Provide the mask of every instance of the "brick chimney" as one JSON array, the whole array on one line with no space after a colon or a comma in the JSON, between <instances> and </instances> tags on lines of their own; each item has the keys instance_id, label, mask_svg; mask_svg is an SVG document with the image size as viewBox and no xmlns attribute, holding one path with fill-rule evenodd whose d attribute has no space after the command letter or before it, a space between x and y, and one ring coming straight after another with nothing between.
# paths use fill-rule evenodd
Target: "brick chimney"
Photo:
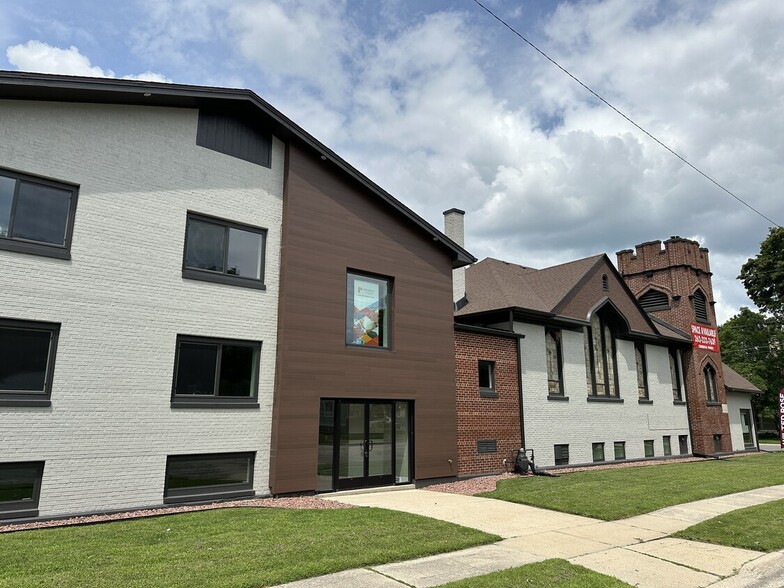
<instances>
[{"instance_id":1,"label":"brick chimney","mask_svg":"<svg viewBox=\"0 0 784 588\"><path fill-rule=\"evenodd\" d=\"M452 208L444 212L444 232L452 241L464 248L464 223L465 211L456 208ZM466 296L465 279L465 267L461 267L453 270L453 301L455 304Z\"/></svg>"}]
</instances>

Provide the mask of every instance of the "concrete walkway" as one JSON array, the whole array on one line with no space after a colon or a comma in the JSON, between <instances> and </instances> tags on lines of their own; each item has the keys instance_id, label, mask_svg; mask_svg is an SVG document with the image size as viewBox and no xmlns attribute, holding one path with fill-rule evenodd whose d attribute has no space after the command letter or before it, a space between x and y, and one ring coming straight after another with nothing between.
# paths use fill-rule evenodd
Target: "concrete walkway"
<instances>
[{"instance_id":1,"label":"concrete walkway","mask_svg":"<svg viewBox=\"0 0 784 588\"><path fill-rule=\"evenodd\" d=\"M286 584L285 588L388 588L405 586L428 587L552 558L561 558L641 587L660 588L664 586L734 588L781 588L784 584L784 551L769 554L666 537L694 524L733 510L784 498L784 484L666 508L620 521L608 522L485 498L433 492L414 489L322 497L354 505L378 507L423 515L502 536L502 540L494 544L413 560L347 571Z\"/></svg>"}]
</instances>

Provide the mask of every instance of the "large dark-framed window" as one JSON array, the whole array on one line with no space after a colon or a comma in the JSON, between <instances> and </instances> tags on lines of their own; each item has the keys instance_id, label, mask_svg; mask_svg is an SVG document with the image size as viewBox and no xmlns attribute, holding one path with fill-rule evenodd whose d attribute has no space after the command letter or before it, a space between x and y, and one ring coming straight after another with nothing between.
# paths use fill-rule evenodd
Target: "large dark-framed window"
<instances>
[{"instance_id":1,"label":"large dark-framed window","mask_svg":"<svg viewBox=\"0 0 784 588\"><path fill-rule=\"evenodd\" d=\"M599 442L595 443L592 443L592 458L594 462L601 462L605 461L605 446L604 442Z\"/></svg>"},{"instance_id":2,"label":"large dark-framed window","mask_svg":"<svg viewBox=\"0 0 784 588\"><path fill-rule=\"evenodd\" d=\"M688 435L678 435L679 445L679 455L686 455L688 452Z\"/></svg>"},{"instance_id":3,"label":"large dark-framed window","mask_svg":"<svg viewBox=\"0 0 784 588\"><path fill-rule=\"evenodd\" d=\"M671 440L671 436L667 435L669 436L663 436L663 455L668 456L672 455Z\"/></svg>"},{"instance_id":4,"label":"large dark-framed window","mask_svg":"<svg viewBox=\"0 0 784 588\"><path fill-rule=\"evenodd\" d=\"M638 390L638 400L641 402L650 402L649 395L648 377L646 355L645 345L639 342L634 344L635 352L635 359Z\"/></svg>"},{"instance_id":5,"label":"large dark-framed window","mask_svg":"<svg viewBox=\"0 0 784 588\"><path fill-rule=\"evenodd\" d=\"M644 440L644 455L646 458L655 456L654 442L653 438L649 440Z\"/></svg>"},{"instance_id":6,"label":"large dark-framed window","mask_svg":"<svg viewBox=\"0 0 784 588\"><path fill-rule=\"evenodd\" d=\"M78 192L78 186L9 170L0 169L0 249L65 259L71 259L70 251Z\"/></svg>"},{"instance_id":7,"label":"large dark-framed window","mask_svg":"<svg viewBox=\"0 0 784 588\"><path fill-rule=\"evenodd\" d=\"M391 315L393 282L392 278L347 270L346 306L346 345L360 347L391 348Z\"/></svg>"},{"instance_id":8,"label":"large dark-framed window","mask_svg":"<svg viewBox=\"0 0 784 588\"><path fill-rule=\"evenodd\" d=\"M719 402L718 397L718 393L716 379L716 371L711 364L707 364L703 370L706 393L706 399L708 404L716 404Z\"/></svg>"},{"instance_id":9,"label":"large dark-framed window","mask_svg":"<svg viewBox=\"0 0 784 588\"><path fill-rule=\"evenodd\" d=\"M266 229L188 211L187 218L182 274L185 278L265 290L264 275L266 240Z\"/></svg>"},{"instance_id":10,"label":"large dark-framed window","mask_svg":"<svg viewBox=\"0 0 784 588\"><path fill-rule=\"evenodd\" d=\"M545 342L547 369L548 385L548 396L565 396L563 377L562 333L560 329L547 329L545 335Z\"/></svg>"},{"instance_id":11,"label":"large dark-framed window","mask_svg":"<svg viewBox=\"0 0 784 588\"><path fill-rule=\"evenodd\" d=\"M49 406L51 402L51 394L56 352L60 325L55 323L19 320L0 318L0 406Z\"/></svg>"},{"instance_id":12,"label":"large dark-framed window","mask_svg":"<svg viewBox=\"0 0 784 588\"><path fill-rule=\"evenodd\" d=\"M185 335L178 335L176 348L174 378L171 402L174 407L258 407L258 385L261 342L200 337Z\"/></svg>"},{"instance_id":13,"label":"large dark-framed window","mask_svg":"<svg viewBox=\"0 0 784 588\"><path fill-rule=\"evenodd\" d=\"M585 352L589 399L600 399L620 401L618 389L616 344L616 328L607 317L602 315L598 312L594 312L591 318L590 326L585 328Z\"/></svg>"},{"instance_id":14,"label":"large dark-framed window","mask_svg":"<svg viewBox=\"0 0 784 588\"><path fill-rule=\"evenodd\" d=\"M186 455L172 455L167 457L164 491L164 502L186 502L215 499L234 498L254 495L253 484L253 476L255 457L255 452Z\"/></svg>"},{"instance_id":15,"label":"large dark-framed window","mask_svg":"<svg viewBox=\"0 0 784 588\"><path fill-rule=\"evenodd\" d=\"M0 463L0 520L4 519L33 517L38 516L38 507L44 467L44 461L34 462Z\"/></svg>"}]
</instances>

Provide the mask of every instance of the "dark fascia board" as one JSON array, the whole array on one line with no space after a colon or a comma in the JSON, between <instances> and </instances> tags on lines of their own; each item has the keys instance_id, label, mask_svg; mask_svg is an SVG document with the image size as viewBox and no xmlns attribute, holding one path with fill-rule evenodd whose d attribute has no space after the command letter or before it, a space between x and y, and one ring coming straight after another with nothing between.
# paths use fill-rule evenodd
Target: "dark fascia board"
<instances>
[{"instance_id":1,"label":"dark fascia board","mask_svg":"<svg viewBox=\"0 0 784 588\"><path fill-rule=\"evenodd\" d=\"M526 338L524 334L489 327L485 327L467 324L455 323L453 328L457 331L469 332L493 336L497 336L514 339L521 339Z\"/></svg>"},{"instance_id":2,"label":"dark fascia board","mask_svg":"<svg viewBox=\"0 0 784 588\"><path fill-rule=\"evenodd\" d=\"M684 344L691 345L692 343L691 335L688 333L655 316L649 315L650 319L656 324L659 324L683 336L687 340L683 340L673 338L668 336L662 335L660 336L664 337L679 341Z\"/></svg>"},{"instance_id":3,"label":"dark fascia board","mask_svg":"<svg viewBox=\"0 0 784 588\"><path fill-rule=\"evenodd\" d=\"M335 165L338 169L388 204L398 213L424 231L434 242L439 243L450 251L455 269L478 261L475 257L375 183L251 90L103 78L97 78L5 71L0 70L0 98L70 102L104 103L193 108L206 105L250 104L264 115L271 127L272 133L284 140L297 140Z\"/></svg>"}]
</instances>

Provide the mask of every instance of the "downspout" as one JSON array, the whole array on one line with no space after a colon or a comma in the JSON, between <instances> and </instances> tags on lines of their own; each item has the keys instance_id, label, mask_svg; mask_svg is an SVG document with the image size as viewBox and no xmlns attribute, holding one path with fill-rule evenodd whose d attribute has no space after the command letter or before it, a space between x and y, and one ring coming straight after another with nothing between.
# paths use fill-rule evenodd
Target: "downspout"
<instances>
[{"instance_id":1,"label":"downspout","mask_svg":"<svg viewBox=\"0 0 784 588\"><path fill-rule=\"evenodd\" d=\"M520 423L521 449L526 447L525 437L524 416L523 393L522 362L522 341L525 335L521 335L517 340L517 358L518 368L517 372L518 378L519 400L519 419Z\"/></svg>"}]
</instances>

